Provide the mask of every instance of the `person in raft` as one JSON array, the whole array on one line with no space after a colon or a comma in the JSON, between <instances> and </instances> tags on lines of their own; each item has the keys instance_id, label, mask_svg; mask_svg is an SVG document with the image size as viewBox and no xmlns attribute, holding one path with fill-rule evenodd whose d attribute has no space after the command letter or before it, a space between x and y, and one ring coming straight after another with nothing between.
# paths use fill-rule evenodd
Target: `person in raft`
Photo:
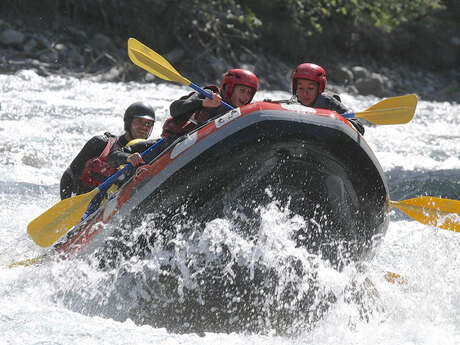
<instances>
[{"instance_id":1,"label":"person in raft","mask_svg":"<svg viewBox=\"0 0 460 345\"><path fill-rule=\"evenodd\" d=\"M331 95L324 93L327 82L326 72L324 68L313 63L302 63L297 66L291 77L291 91L293 96L290 100L282 101L277 101L281 103L299 103L305 106L309 107L326 109L334 111L340 114L346 113L351 111L341 102L339 95ZM348 119L358 131L363 135L365 130L362 124L358 119Z\"/></svg>"},{"instance_id":2,"label":"person in raft","mask_svg":"<svg viewBox=\"0 0 460 345\"><path fill-rule=\"evenodd\" d=\"M220 116L229 111L221 102L223 100L234 107L239 107L250 103L258 89L258 78L253 72L243 69L235 69L228 70L223 76L220 89L215 85L209 85L204 88L211 92L213 98L209 99L199 93L195 92L188 94L171 103L170 108L170 117L164 122L162 136L164 139L163 143L146 157L142 158L140 154L156 141L151 140L141 141L129 147L123 147L113 151L109 157L109 161L124 164L129 161L135 166L152 160L166 147L177 139L177 138L190 132L206 122L210 119Z\"/></svg>"},{"instance_id":3,"label":"person in raft","mask_svg":"<svg viewBox=\"0 0 460 345\"><path fill-rule=\"evenodd\" d=\"M215 85L209 85L204 88L212 93L212 99L207 98L199 93L195 92L186 95L171 103L170 108L170 117L164 122L162 136L167 138L172 136L176 137L181 136L195 129L209 120L227 112L229 110L220 102L223 100L227 103L236 108L250 103L258 89L258 78L253 72L243 69L239 69L235 68L228 71L223 76L220 89Z\"/></svg>"},{"instance_id":4,"label":"person in raft","mask_svg":"<svg viewBox=\"0 0 460 345\"><path fill-rule=\"evenodd\" d=\"M124 114L124 127L125 133L119 136L112 135L108 131L102 135L95 136L88 141L77 155L63 174L60 181L60 192L61 200L71 197L73 194L77 195L87 193L99 185L108 177L115 173L118 166L116 161L110 162L109 157L110 152L121 149L130 143L133 139L146 139L151 135L155 120L155 113L152 107L141 102L137 102L130 105L126 110ZM139 157L132 157L130 162L135 166L140 163Z\"/></svg>"}]
</instances>

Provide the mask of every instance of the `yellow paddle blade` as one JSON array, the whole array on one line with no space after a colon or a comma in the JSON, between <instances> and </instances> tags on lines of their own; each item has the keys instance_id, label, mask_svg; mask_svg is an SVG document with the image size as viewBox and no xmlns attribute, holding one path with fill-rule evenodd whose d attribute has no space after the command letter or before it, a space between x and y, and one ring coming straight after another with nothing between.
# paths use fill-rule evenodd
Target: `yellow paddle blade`
<instances>
[{"instance_id":1,"label":"yellow paddle blade","mask_svg":"<svg viewBox=\"0 0 460 345\"><path fill-rule=\"evenodd\" d=\"M396 207L415 220L425 224L456 232L460 232L460 201L456 200L446 199L428 196L422 196L424 197L419 197L396 202L394 201L390 201L391 206Z\"/></svg>"},{"instance_id":2,"label":"yellow paddle blade","mask_svg":"<svg viewBox=\"0 0 460 345\"><path fill-rule=\"evenodd\" d=\"M393 97L382 100L364 111L355 113L355 117L365 119L368 121L377 125L382 125L405 124L412 120L414 115L418 99L415 94L408 94L408 95Z\"/></svg>"},{"instance_id":3,"label":"yellow paddle blade","mask_svg":"<svg viewBox=\"0 0 460 345\"><path fill-rule=\"evenodd\" d=\"M28 225L27 232L34 242L41 247L48 247L54 243L71 228L78 223L85 212L89 204L98 193L100 189L96 188L90 192L62 200L42 214L33 220Z\"/></svg>"},{"instance_id":4,"label":"yellow paddle blade","mask_svg":"<svg viewBox=\"0 0 460 345\"><path fill-rule=\"evenodd\" d=\"M23 260L11 263L6 267L11 268L18 266L25 266L25 267L33 265L38 264L45 258L45 255L43 255L30 259Z\"/></svg>"},{"instance_id":5,"label":"yellow paddle blade","mask_svg":"<svg viewBox=\"0 0 460 345\"><path fill-rule=\"evenodd\" d=\"M174 68L166 59L145 45L133 38L128 38L128 54L132 62L138 66L160 78L169 81L179 82L183 84L189 86L191 82L174 69Z\"/></svg>"},{"instance_id":6,"label":"yellow paddle blade","mask_svg":"<svg viewBox=\"0 0 460 345\"><path fill-rule=\"evenodd\" d=\"M394 284L403 285L407 285L408 283L407 279L402 276L398 274L393 272L387 271L384 276L385 279L389 282Z\"/></svg>"}]
</instances>

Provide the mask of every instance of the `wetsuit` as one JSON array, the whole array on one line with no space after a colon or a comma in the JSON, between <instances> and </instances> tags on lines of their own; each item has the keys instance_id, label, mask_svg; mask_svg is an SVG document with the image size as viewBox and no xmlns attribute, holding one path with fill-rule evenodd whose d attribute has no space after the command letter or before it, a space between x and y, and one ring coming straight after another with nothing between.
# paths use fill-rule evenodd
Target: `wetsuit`
<instances>
[{"instance_id":1,"label":"wetsuit","mask_svg":"<svg viewBox=\"0 0 460 345\"><path fill-rule=\"evenodd\" d=\"M349 112L349 109L342 103L341 102L340 97L337 95L330 95L322 93L317 97L317 98L312 106L314 108L329 109L341 114Z\"/></svg>"},{"instance_id":2,"label":"wetsuit","mask_svg":"<svg viewBox=\"0 0 460 345\"><path fill-rule=\"evenodd\" d=\"M110 149L113 150L118 147L122 147L128 143L124 135L117 137L114 136L109 133L105 133L104 135L96 136L90 139L84 146L65 171L61 178L60 185L60 192L61 200L70 197L73 193L77 195L86 193L94 189L94 186L87 186L80 178L85 167L86 162L95 157L98 157L106 147L110 137L116 138L116 144ZM112 165L108 162L113 168L117 167L117 165Z\"/></svg>"},{"instance_id":3,"label":"wetsuit","mask_svg":"<svg viewBox=\"0 0 460 345\"><path fill-rule=\"evenodd\" d=\"M195 92L193 92L171 103L170 108L170 116L164 123L163 128L162 137L169 137L173 136L177 137L185 134L197 128L209 120L228 112L228 108L223 105L215 108L207 108L203 107L203 101L206 96ZM223 96L222 91L215 85L211 85L204 87Z\"/></svg>"}]
</instances>

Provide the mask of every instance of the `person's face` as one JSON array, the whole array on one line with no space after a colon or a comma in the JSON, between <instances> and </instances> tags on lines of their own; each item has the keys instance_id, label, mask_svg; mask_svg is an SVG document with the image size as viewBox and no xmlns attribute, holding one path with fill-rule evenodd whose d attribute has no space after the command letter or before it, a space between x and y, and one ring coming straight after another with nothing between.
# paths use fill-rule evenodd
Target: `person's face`
<instances>
[{"instance_id":1,"label":"person's face","mask_svg":"<svg viewBox=\"0 0 460 345\"><path fill-rule=\"evenodd\" d=\"M243 85L235 85L233 91L233 92L230 98L230 103L235 107L240 107L249 103L253 95L254 91L254 89L250 87Z\"/></svg>"},{"instance_id":2,"label":"person's face","mask_svg":"<svg viewBox=\"0 0 460 345\"><path fill-rule=\"evenodd\" d=\"M308 107L312 106L318 95L319 87L318 83L315 81L304 79L297 79L297 87L296 94L300 103Z\"/></svg>"},{"instance_id":3,"label":"person's face","mask_svg":"<svg viewBox=\"0 0 460 345\"><path fill-rule=\"evenodd\" d=\"M154 121L147 119L142 118L138 118L134 117L131 123L131 130L130 130L132 137L131 139L147 139L150 133L150 131L154 123Z\"/></svg>"}]
</instances>

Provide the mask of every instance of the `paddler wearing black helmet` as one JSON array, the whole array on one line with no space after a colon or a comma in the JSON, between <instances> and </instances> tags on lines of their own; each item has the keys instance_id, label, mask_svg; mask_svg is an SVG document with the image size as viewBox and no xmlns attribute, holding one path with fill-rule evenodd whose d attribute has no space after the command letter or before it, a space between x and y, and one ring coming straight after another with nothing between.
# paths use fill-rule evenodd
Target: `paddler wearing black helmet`
<instances>
[{"instance_id":1,"label":"paddler wearing black helmet","mask_svg":"<svg viewBox=\"0 0 460 345\"><path fill-rule=\"evenodd\" d=\"M124 124L125 136L129 139L128 141L139 138L146 139L149 137L153 128L153 124L155 121L155 114L153 108L141 102L137 102L130 105L126 110L124 116Z\"/></svg>"},{"instance_id":2,"label":"paddler wearing black helmet","mask_svg":"<svg viewBox=\"0 0 460 345\"><path fill-rule=\"evenodd\" d=\"M125 134L117 136L107 132L102 135L92 137L83 147L62 175L60 183L60 193L61 199L70 198L72 194L77 195L86 193L92 190L105 180L104 179L116 172L117 163L108 161L108 156L113 150L117 150L125 146L134 139L146 139L151 135L155 120L155 113L152 107L142 102L135 102L128 106L123 117Z\"/></svg>"}]
</instances>

